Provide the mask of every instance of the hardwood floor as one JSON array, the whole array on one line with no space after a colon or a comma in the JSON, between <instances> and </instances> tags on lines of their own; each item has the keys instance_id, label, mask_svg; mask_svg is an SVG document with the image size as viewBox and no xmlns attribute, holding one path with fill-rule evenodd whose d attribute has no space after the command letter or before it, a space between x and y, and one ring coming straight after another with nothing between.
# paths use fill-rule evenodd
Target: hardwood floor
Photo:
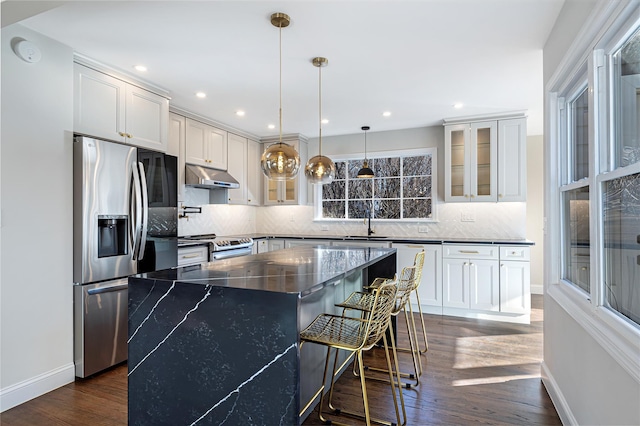
<instances>
[{"instance_id":1,"label":"hardwood floor","mask_svg":"<svg viewBox=\"0 0 640 426\"><path fill-rule=\"evenodd\" d=\"M560 420L540 380L540 363L542 359L542 297L534 295L532 299L532 321L530 326L432 315L425 315L430 350L423 357L424 373L418 388L403 391L409 425L464 425L473 423L510 425L561 425ZM0 424L7 426L58 425L63 426L106 425L125 425L127 421L127 366L121 365L88 379L79 380L19 406L0 414ZM368 380L367 387L373 417L395 419L388 385ZM345 373L336 384L335 405L348 406L355 410L362 410L359 379ZM381 350L373 350L367 354L366 363L370 365L384 364L384 356ZM410 355L401 353L401 371L410 371ZM313 412L303 425L317 425L322 424ZM365 423L351 418L339 419L357 425ZM406 333L400 333L401 340Z\"/></svg>"}]
</instances>

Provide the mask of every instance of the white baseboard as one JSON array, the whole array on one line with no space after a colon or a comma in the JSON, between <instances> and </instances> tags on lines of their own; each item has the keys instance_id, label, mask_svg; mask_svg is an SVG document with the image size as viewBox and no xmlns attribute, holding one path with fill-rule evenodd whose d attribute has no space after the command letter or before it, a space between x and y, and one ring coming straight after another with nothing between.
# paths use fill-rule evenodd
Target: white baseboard
<instances>
[{"instance_id":1,"label":"white baseboard","mask_svg":"<svg viewBox=\"0 0 640 426\"><path fill-rule=\"evenodd\" d=\"M544 362L541 363L541 371L542 381L554 405L563 425L577 425L578 423L560 389Z\"/></svg>"},{"instance_id":2,"label":"white baseboard","mask_svg":"<svg viewBox=\"0 0 640 426\"><path fill-rule=\"evenodd\" d=\"M0 389L0 413L21 404L74 381L75 379L75 368L73 362L58 368L2 389Z\"/></svg>"},{"instance_id":3,"label":"white baseboard","mask_svg":"<svg viewBox=\"0 0 640 426\"><path fill-rule=\"evenodd\" d=\"M531 284L530 286L530 290L531 294L535 294L540 295L544 294L543 284Z\"/></svg>"}]
</instances>

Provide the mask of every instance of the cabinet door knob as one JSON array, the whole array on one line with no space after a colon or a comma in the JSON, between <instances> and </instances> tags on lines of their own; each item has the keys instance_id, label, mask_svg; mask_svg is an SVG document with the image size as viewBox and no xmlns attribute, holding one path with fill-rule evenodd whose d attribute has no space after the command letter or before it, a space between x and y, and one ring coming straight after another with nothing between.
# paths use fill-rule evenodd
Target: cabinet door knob
<instances>
[{"instance_id":1,"label":"cabinet door knob","mask_svg":"<svg viewBox=\"0 0 640 426\"><path fill-rule=\"evenodd\" d=\"M471 198L474 198L476 196L473 194L471 194Z\"/></svg>"},{"instance_id":2,"label":"cabinet door knob","mask_svg":"<svg viewBox=\"0 0 640 426\"><path fill-rule=\"evenodd\" d=\"M503 194L499 194L498 196L499 198L503 198Z\"/></svg>"},{"instance_id":3,"label":"cabinet door knob","mask_svg":"<svg viewBox=\"0 0 640 426\"><path fill-rule=\"evenodd\" d=\"M119 135L123 137L127 136L125 135L127 134L123 132L119 132Z\"/></svg>"},{"instance_id":4,"label":"cabinet door knob","mask_svg":"<svg viewBox=\"0 0 640 426\"><path fill-rule=\"evenodd\" d=\"M132 138L132 135L128 133L126 134L127 138Z\"/></svg>"}]
</instances>

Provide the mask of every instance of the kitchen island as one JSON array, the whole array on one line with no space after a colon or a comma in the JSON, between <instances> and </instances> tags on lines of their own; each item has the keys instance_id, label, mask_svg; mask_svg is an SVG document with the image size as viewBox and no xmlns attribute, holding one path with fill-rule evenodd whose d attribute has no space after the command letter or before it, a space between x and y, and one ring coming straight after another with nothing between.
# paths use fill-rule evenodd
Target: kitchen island
<instances>
[{"instance_id":1,"label":"kitchen island","mask_svg":"<svg viewBox=\"0 0 640 426\"><path fill-rule=\"evenodd\" d=\"M377 277L392 277L396 271L396 250L392 248L367 248L318 246L293 248L188 267L136 275L129 278L128 405L129 424L144 425L209 424L230 424L291 425L299 423L299 412L321 384L325 349L316 345L306 345L299 351L299 332L321 312L336 312L334 305Z\"/></svg>"}]
</instances>

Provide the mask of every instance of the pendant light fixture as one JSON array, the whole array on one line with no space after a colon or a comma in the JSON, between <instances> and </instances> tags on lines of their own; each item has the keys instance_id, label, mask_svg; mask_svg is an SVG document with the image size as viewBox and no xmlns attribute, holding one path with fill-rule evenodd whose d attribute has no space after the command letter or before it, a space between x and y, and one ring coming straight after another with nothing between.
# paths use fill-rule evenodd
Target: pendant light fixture
<instances>
[{"instance_id":1,"label":"pendant light fixture","mask_svg":"<svg viewBox=\"0 0 640 426\"><path fill-rule=\"evenodd\" d=\"M312 59L312 64L318 68L319 74L319 138L318 142L319 150L319 155L312 157L305 166L305 174L312 184L327 184L333 181L335 174L335 163L329 158L322 155L322 82L321 69L328 65L328 60L323 57L316 57Z\"/></svg>"},{"instance_id":2,"label":"pendant light fixture","mask_svg":"<svg viewBox=\"0 0 640 426\"><path fill-rule=\"evenodd\" d=\"M282 28L287 27L290 23L290 17L283 13L275 13L271 15L271 24L279 29L279 35L280 57L279 61L280 73L280 87L279 98L280 102L279 113L279 120L280 134L279 141L269 146L263 153L261 159L261 167L265 176L270 179L279 181L293 179L298 173L300 166L300 158L298 153L292 145L282 142L282 35Z\"/></svg>"},{"instance_id":3,"label":"pendant light fixture","mask_svg":"<svg viewBox=\"0 0 640 426\"><path fill-rule=\"evenodd\" d=\"M357 174L357 178L373 178L374 174L373 170L369 167L367 155L367 139L366 132L371 128L368 126L364 126L360 128L365 132L365 157L363 163L363 167L359 170Z\"/></svg>"}]
</instances>

